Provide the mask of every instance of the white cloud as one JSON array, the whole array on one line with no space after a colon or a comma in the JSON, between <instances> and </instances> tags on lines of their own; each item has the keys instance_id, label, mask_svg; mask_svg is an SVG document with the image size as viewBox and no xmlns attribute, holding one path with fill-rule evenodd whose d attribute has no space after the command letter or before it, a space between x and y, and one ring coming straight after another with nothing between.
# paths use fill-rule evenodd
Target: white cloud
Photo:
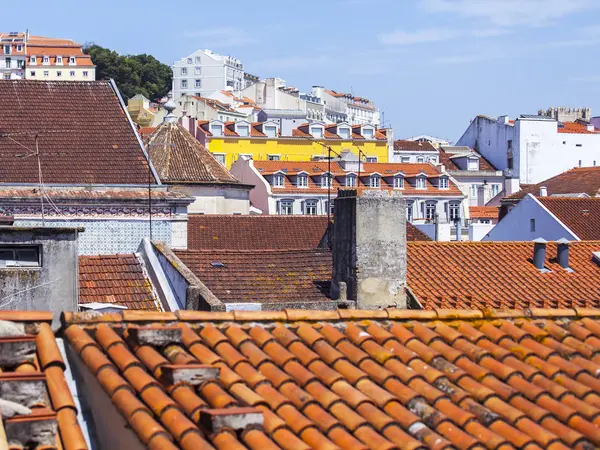
<instances>
[{"instance_id":1,"label":"white cloud","mask_svg":"<svg viewBox=\"0 0 600 450\"><path fill-rule=\"evenodd\" d=\"M216 27L193 31L188 31L184 32L184 36L190 38L198 38L202 40L201 45L207 47L211 46L226 47L239 47L249 45L257 42L257 39L252 36L243 29L227 26Z\"/></svg>"},{"instance_id":2,"label":"white cloud","mask_svg":"<svg viewBox=\"0 0 600 450\"><path fill-rule=\"evenodd\" d=\"M378 38L381 43L385 45L410 45L444 41L454 39L464 33L458 30L437 28L428 28L409 32L401 30L396 30L392 32L384 33L379 34Z\"/></svg>"},{"instance_id":3,"label":"white cloud","mask_svg":"<svg viewBox=\"0 0 600 450\"><path fill-rule=\"evenodd\" d=\"M468 19L482 20L497 27L536 26L547 26L568 15L596 7L596 0L421 0L422 5L428 12L443 13L453 13Z\"/></svg>"}]
</instances>

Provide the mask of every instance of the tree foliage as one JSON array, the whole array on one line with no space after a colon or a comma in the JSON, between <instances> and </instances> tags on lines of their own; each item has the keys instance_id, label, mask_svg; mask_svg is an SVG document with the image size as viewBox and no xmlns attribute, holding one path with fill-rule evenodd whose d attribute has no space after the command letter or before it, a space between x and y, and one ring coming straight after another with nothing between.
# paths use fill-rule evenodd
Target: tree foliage
<instances>
[{"instance_id":1,"label":"tree foliage","mask_svg":"<svg viewBox=\"0 0 600 450\"><path fill-rule=\"evenodd\" d=\"M84 53L89 54L96 67L96 79L114 79L125 101L137 94L141 94L152 100L166 96L171 89L172 73L170 66L162 63L152 56L147 54L133 55L120 55L116 52L92 43L86 43L83 49Z\"/></svg>"}]
</instances>

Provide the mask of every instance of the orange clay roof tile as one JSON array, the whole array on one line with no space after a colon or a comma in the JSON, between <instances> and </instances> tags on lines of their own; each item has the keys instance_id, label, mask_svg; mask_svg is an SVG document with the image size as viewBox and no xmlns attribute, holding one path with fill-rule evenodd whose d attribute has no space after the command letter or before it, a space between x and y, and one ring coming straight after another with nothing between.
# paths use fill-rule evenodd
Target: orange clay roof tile
<instances>
[{"instance_id":1,"label":"orange clay roof tile","mask_svg":"<svg viewBox=\"0 0 600 450\"><path fill-rule=\"evenodd\" d=\"M308 448L312 447L393 448L586 448L600 445L600 384L596 379L600 337L600 310L532 308L524 311L460 310L305 311L212 313L197 311L178 312L184 344L167 347L134 346L109 329L120 328L109 315L103 325L101 317L90 320L83 314L70 314L66 337L81 351L120 348L111 368L99 373L121 373L129 389L119 388L111 397L149 448L154 440L185 449L193 440L202 446L252 447L258 443L266 448ZM265 429L249 429L237 434L221 432L207 436L192 417L197 417L201 408L237 407L255 405L264 415ZM208 381L195 392L184 385L164 391L140 365L155 373L163 361L185 361L221 367L220 382ZM121 323L127 328L137 325L147 313L138 312L134 321ZM157 316L148 315L148 324ZM157 421L148 413L153 409Z\"/></svg>"}]
</instances>

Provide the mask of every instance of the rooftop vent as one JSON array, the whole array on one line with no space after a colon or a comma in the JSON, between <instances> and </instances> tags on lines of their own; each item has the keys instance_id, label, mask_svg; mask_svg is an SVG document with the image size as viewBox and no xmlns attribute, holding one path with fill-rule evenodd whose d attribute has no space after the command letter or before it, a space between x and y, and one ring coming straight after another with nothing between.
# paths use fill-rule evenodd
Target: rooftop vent
<instances>
[{"instance_id":1,"label":"rooftop vent","mask_svg":"<svg viewBox=\"0 0 600 450\"><path fill-rule=\"evenodd\" d=\"M210 263L212 267L219 268L224 268L225 266L225 264L219 261L214 261Z\"/></svg>"},{"instance_id":2,"label":"rooftop vent","mask_svg":"<svg viewBox=\"0 0 600 450\"><path fill-rule=\"evenodd\" d=\"M547 187L545 186L541 186L539 196L542 197L547 197L548 195L547 191Z\"/></svg>"},{"instance_id":3,"label":"rooftop vent","mask_svg":"<svg viewBox=\"0 0 600 450\"><path fill-rule=\"evenodd\" d=\"M562 268L570 272L574 271L569 267L569 249L570 241L564 238L562 238L556 241L557 247L557 258L556 256L557 261Z\"/></svg>"},{"instance_id":4,"label":"rooftop vent","mask_svg":"<svg viewBox=\"0 0 600 450\"><path fill-rule=\"evenodd\" d=\"M546 251L547 241L542 238L538 238L533 241L534 242L534 246L533 263L537 269L543 272L547 271L544 266L546 257Z\"/></svg>"},{"instance_id":5,"label":"rooftop vent","mask_svg":"<svg viewBox=\"0 0 600 450\"><path fill-rule=\"evenodd\" d=\"M288 169L286 168L284 168L280 170L284 173L288 173Z\"/></svg>"}]
</instances>

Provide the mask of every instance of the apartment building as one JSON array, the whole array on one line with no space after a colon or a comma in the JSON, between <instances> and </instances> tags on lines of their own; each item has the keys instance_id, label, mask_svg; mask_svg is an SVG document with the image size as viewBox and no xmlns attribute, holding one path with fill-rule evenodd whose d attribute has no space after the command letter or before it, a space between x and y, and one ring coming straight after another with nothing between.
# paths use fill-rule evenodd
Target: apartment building
<instances>
[{"instance_id":1,"label":"apartment building","mask_svg":"<svg viewBox=\"0 0 600 450\"><path fill-rule=\"evenodd\" d=\"M0 74L2 79L8 80L21 79L25 78L25 68L27 56L26 53L26 41L27 35L23 32L7 32L9 33L0 32L0 50L1 54L0 61Z\"/></svg>"}]
</instances>

